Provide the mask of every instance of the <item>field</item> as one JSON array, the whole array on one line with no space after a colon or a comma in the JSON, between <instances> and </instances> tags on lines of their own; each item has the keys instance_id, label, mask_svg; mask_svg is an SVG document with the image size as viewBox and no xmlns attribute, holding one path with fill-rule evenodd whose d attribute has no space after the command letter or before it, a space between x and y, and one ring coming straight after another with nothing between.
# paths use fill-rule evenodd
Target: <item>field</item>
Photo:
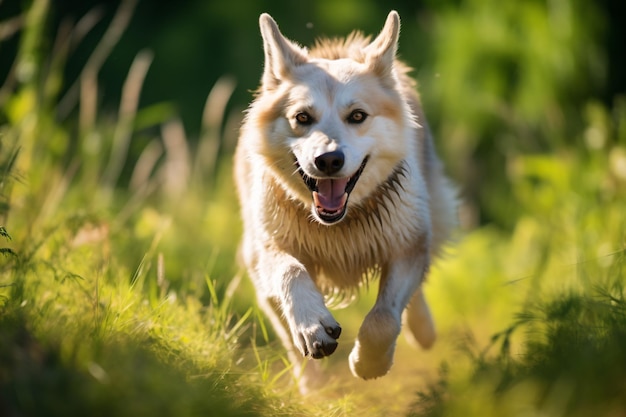
<instances>
[{"instance_id":1,"label":"field","mask_svg":"<svg viewBox=\"0 0 626 417\"><path fill-rule=\"evenodd\" d=\"M152 58L149 53L139 54L129 69L117 113L98 112L97 62L106 45L96 51L71 89L64 90L61 73L73 44L60 33L50 54L41 54L47 1L37 0L26 11L13 71L0 90L0 388L0 416L139 416L144 415L207 416L420 416L626 416L626 97L617 95L608 103L588 97L555 116L523 113L524 103L497 123L468 124L437 131L443 137L515 137L521 141L536 134L537 148L507 148L503 154L483 143L473 144L482 152L471 153L467 145L441 149L448 161L461 156L464 162L449 167L462 189L476 189L463 207L464 223L431 273L425 288L440 336L432 351L425 352L400 339L394 367L386 377L367 382L352 378L346 361L360 322L372 304L376 285L363 289L351 307L334 311L343 328L339 349L323 363L329 380L322 388L306 396L299 395L284 352L255 303L252 287L235 259L241 227L231 174L232 133L241 119L229 118L224 109L235 87L228 77L221 78L210 92L198 140L189 139L178 117L166 117L162 106L140 108L138 98ZM491 169L481 182L463 175L473 169ZM456 110L451 103L434 117L435 123ZM574 114L578 117L572 124L561 120ZM462 68L463 61L441 63ZM481 115L463 115L474 122ZM559 100L547 104L553 112Z\"/></svg>"}]
</instances>

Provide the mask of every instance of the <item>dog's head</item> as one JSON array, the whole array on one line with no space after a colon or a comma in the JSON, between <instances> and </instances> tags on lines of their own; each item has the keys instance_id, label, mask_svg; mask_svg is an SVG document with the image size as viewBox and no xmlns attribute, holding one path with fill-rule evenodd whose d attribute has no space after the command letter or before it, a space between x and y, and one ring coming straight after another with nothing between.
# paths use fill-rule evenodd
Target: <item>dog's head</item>
<instances>
[{"instance_id":1,"label":"dog's head","mask_svg":"<svg viewBox=\"0 0 626 417\"><path fill-rule=\"evenodd\" d=\"M274 20L267 13L260 16L260 24L265 54L265 65L261 88L248 116L262 132L258 151L264 158L264 163L276 174L291 196L311 206L313 217L319 222L329 225L344 219L349 204L357 204L373 193L390 175L407 153L410 146L408 130L415 127L414 118L401 93L394 63L399 34L400 24L398 13L391 11L381 32L372 42L360 36L349 37L344 41L332 41L309 52L283 36Z\"/></svg>"}]
</instances>

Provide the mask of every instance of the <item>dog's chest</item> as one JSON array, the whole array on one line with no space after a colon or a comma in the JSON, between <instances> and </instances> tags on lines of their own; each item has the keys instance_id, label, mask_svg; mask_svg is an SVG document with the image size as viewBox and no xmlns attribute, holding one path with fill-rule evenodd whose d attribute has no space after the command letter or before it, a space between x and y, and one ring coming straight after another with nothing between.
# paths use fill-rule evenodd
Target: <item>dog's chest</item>
<instances>
[{"instance_id":1,"label":"dog's chest","mask_svg":"<svg viewBox=\"0 0 626 417\"><path fill-rule=\"evenodd\" d=\"M290 199L280 200L274 207L274 211L266 224L272 240L283 250L287 251L300 260L321 287L347 288L359 285L366 276L384 267L391 261L415 246L425 228L419 206L412 198L403 198L395 193L376 195L359 205L351 206L345 219L340 223L330 226L325 226L313 220L309 209Z\"/></svg>"}]
</instances>

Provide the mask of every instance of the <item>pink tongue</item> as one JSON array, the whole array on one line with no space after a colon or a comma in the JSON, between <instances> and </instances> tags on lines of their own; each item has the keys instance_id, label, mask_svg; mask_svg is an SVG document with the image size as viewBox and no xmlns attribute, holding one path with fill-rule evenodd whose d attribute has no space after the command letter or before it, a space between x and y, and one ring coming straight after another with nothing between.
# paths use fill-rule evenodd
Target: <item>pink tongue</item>
<instances>
[{"instance_id":1,"label":"pink tongue","mask_svg":"<svg viewBox=\"0 0 626 417\"><path fill-rule=\"evenodd\" d=\"M318 192L313 192L313 196L316 207L320 207L326 211L336 211L341 209L345 204L347 197L345 191L349 178L343 179L322 179L317 181Z\"/></svg>"}]
</instances>

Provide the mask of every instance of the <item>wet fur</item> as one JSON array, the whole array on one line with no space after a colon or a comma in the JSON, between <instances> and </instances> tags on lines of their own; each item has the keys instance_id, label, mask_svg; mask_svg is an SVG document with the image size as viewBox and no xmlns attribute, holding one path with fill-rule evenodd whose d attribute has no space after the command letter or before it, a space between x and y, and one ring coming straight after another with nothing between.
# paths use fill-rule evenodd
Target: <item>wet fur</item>
<instances>
[{"instance_id":1,"label":"wet fur","mask_svg":"<svg viewBox=\"0 0 626 417\"><path fill-rule=\"evenodd\" d=\"M453 189L443 174L420 103L407 67L394 58L400 19L392 11L381 34L373 41L356 32L344 39L320 40L309 52L283 37L267 14L261 17L266 61L262 84L246 115L235 157L235 175L244 225L242 257L256 288L259 302L286 346L297 373L302 356L322 357L334 351L341 328L324 305L324 295L353 292L365 279L380 276L380 292L377 302L363 322L350 359L351 370L357 376L367 379L384 375L391 368L394 347L401 325L400 316L407 306L406 320L413 336L423 347L430 347L435 339L434 328L420 287L429 268L431 257L436 254L454 226L456 209ZM311 195L294 165L294 155L304 155L298 162L306 166L305 157L319 149L334 149L337 145L362 158L359 140L339 137L342 131L359 139L373 137L369 152L381 156L370 158L349 199L346 217L336 224L326 225L316 220L311 210ZM349 94L349 83L357 83L366 94L353 98L357 102L368 96L373 120L367 125L345 127L320 111L320 133L289 125L294 100L303 100L294 92L303 78L308 90L335 106L336 94ZM311 375L304 374L301 380L302 388L310 383ZM391 132L389 138L380 132ZM355 156L352 165L360 163Z\"/></svg>"}]
</instances>

